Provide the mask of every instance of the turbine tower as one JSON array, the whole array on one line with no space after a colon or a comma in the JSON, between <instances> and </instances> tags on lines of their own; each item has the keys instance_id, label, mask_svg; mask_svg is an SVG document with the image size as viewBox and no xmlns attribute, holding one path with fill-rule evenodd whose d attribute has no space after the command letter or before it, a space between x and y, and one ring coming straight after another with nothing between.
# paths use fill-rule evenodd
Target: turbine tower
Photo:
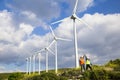
<instances>
[{"instance_id":1,"label":"turbine tower","mask_svg":"<svg viewBox=\"0 0 120 80\"><path fill-rule=\"evenodd\" d=\"M30 59L26 58L26 74L30 73L29 72L29 60Z\"/></svg>"},{"instance_id":2,"label":"turbine tower","mask_svg":"<svg viewBox=\"0 0 120 80\"><path fill-rule=\"evenodd\" d=\"M29 74L31 74L31 57L29 57Z\"/></svg>"},{"instance_id":3,"label":"turbine tower","mask_svg":"<svg viewBox=\"0 0 120 80\"><path fill-rule=\"evenodd\" d=\"M41 63L41 58L40 60L41 56L39 52L38 54L39 60L39 75L41 70L41 69L40 65L41 67L40 61Z\"/></svg>"},{"instance_id":4,"label":"turbine tower","mask_svg":"<svg viewBox=\"0 0 120 80\"><path fill-rule=\"evenodd\" d=\"M33 67L32 65L33 69L33 75L35 72L35 56L37 55L33 55L32 57Z\"/></svg>"},{"instance_id":5,"label":"turbine tower","mask_svg":"<svg viewBox=\"0 0 120 80\"><path fill-rule=\"evenodd\" d=\"M83 23L88 27L91 29L92 29L87 23L78 17L77 17L76 13L78 2L78 0L76 0L75 4L72 15L68 17L67 18L69 18L73 20L73 24L74 36L74 40L75 54L75 64L76 68L79 68L79 64L78 53L78 47L77 38L76 25L76 19ZM57 23L65 21L66 18L64 18L64 19L57 21L52 23L52 25Z\"/></svg>"},{"instance_id":6,"label":"turbine tower","mask_svg":"<svg viewBox=\"0 0 120 80\"><path fill-rule=\"evenodd\" d=\"M41 52L45 51L46 53L46 72L48 72L48 52L52 53L54 56L54 51L53 53L50 49L52 42L49 46L42 49L39 51Z\"/></svg>"},{"instance_id":7,"label":"turbine tower","mask_svg":"<svg viewBox=\"0 0 120 80\"><path fill-rule=\"evenodd\" d=\"M71 41L71 40L60 38L57 37L53 31L51 26L49 26L49 27L51 31L53 36L53 40L51 44L50 45L50 46L55 43L55 73L59 72L58 71L58 66L57 59L58 61L57 57L57 53L58 55L57 50L57 42L58 40L67 41Z\"/></svg>"}]
</instances>

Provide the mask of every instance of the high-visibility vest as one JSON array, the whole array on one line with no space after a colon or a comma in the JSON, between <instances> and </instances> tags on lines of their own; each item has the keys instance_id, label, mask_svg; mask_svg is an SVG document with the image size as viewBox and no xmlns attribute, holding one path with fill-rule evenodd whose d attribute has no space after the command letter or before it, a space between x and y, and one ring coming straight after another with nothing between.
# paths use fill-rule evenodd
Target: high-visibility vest
<instances>
[{"instance_id":1,"label":"high-visibility vest","mask_svg":"<svg viewBox=\"0 0 120 80\"><path fill-rule=\"evenodd\" d=\"M90 64L90 60L86 60L86 64Z\"/></svg>"},{"instance_id":2,"label":"high-visibility vest","mask_svg":"<svg viewBox=\"0 0 120 80\"><path fill-rule=\"evenodd\" d=\"M85 59L80 59L79 63L80 61L80 65L85 63L84 60Z\"/></svg>"}]
</instances>

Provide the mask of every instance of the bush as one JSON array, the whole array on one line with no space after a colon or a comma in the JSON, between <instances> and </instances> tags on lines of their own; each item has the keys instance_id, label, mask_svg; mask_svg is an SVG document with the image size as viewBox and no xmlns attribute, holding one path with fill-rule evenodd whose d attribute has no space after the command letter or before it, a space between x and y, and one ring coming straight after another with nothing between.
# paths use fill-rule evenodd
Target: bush
<instances>
[{"instance_id":1,"label":"bush","mask_svg":"<svg viewBox=\"0 0 120 80\"><path fill-rule=\"evenodd\" d=\"M22 80L24 77L25 76L21 73L12 73L8 78L8 80Z\"/></svg>"},{"instance_id":2,"label":"bush","mask_svg":"<svg viewBox=\"0 0 120 80\"><path fill-rule=\"evenodd\" d=\"M109 67L110 67L114 69L114 71L120 71L120 59L114 59L116 60L111 60L104 66Z\"/></svg>"},{"instance_id":3,"label":"bush","mask_svg":"<svg viewBox=\"0 0 120 80\"><path fill-rule=\"evenodd\" d=\"M97 79L98 80L108 80L108 75L106 71L104 70L96 70L98 71L94 71L95 75Z\"/></svg>"},{"instance_id":4,"label":"bush","mask_svg":"<svg viewBox=\"0 0 120 80\"><path fill-rule=\"evenodd\" d=\"M84 72L83 76L84 77L80 79L82 80L108 80L108 76L106 71L104 70L96 70L94 71L88 71Z\"/></svg>"},{"instance_id":5,"label":"bush","mask_svg":"<svg viewBox=\"0 0 120 80\"><path fill-rule=\"evenodd\" d=\"M120 72L108 72L109 79L114 80L120 80Z\"/></svg>"}]
</instances>

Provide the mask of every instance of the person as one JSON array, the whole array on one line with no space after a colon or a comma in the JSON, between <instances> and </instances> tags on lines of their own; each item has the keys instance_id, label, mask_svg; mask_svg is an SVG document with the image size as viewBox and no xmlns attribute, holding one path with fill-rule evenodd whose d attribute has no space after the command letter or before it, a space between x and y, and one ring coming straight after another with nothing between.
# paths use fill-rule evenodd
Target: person
<instances>
[{"instance_id":1,"label":"person","mask_svg":"<svg viewBox=\"0 0 120 80\"><path fill-rule=\"evenodd\" d=\"M88 70L88 67L91 71L92 69L91 65L92 65L89 58L87 58L86 61L86 70Z\"/></svg>"},{"instance_id":2,"label":"person","mask_svg":"<svg viewBox=\"0 0 120 80\"><path fill-rule=\"evenodd\" d=\"M85 58L81 57L80 56L79 63L81 67L81 72L84 72L85 70L85 65L84 67L85 63L84 59Z\"/></svg>"}]
</instances>

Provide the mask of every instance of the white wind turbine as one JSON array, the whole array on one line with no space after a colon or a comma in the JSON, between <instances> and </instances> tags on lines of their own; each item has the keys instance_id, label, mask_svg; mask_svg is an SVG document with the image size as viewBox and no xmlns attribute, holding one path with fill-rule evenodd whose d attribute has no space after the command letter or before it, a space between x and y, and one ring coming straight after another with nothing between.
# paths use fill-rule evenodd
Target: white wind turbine
<instances>
[{"instance_id":1,"label":"white wind turbine","mask_svg":"<svg viewBox=\"0 0 120 80\"><path fill-rule=\"evenodd\" d=\"M76 13L78 2L78 0L76 0L76 1L73 11L72 15L68 17L61 20L57 21L53 23L52 24L52 25L57 23L62 22L69 18L73 20L73 24L74 32L74 39L75 53L75 61L76 63L75 64L77 69L79 66L78 53L78 49L77 38L76 25L76 21L75 23L76 19L83 23L88 27L91 29L92 29L88 24L77 16Z\"/></svg>"},{"instance_id":2,"label":"white wind turbine","mask_svg":"<svg viewBox=\"0 0 120 80\"><path fill-rule=\"evenodd\" d=\"M41 63L41 57L40 53L38 53L39 63L39 73L40 75L41 68L40 65L41 67L40 61Z\"/></svg>"},{"instance_id":3,"label":"white wind turbine","mask_svg":"<svg viewBox=\"0 0 120 80\"><path fill-rule=\"evenodd\" d=\"M54 44L55 42L55 73L57 73L58 69L57 56L57 42L58 40L67 41L72 41L68 39L65 39L57 37L51 27L50 25L49 27L51 31L53 36L53 40L50 45L50 46Z\"/></svg>"},{"instance_id":4,"label":"white wind turbine","mask_svg":"<svg viewBox=\"0 0 120 80\"><path fill-rule=\"evenodd\" d=\"M28 58L26 58L26 68L27 72L25 73L31 74L32 70L34 74L35 72L35 59L36 61L35 57L36 59L36 55L37 54L33 55Z\"/></svg>"},{"instance_id":5,"label":"white wind turbine","mask_svg":"<svg viewBox=\"0 0 120 80\"><path fill-rule=\"evenodd\" d=\"M31 74L31 57L28 58L29 62L29 74Z\"/></svg>"},{"instance_id":6,"label":"white wind turbine","mask_svg":"<svg viewBox=\"0 0 120 80\"><path fill-rule=\"evenodd\" d=\"M33 73L35 73L35 59L36 55L32 55L32 60L33 64L32 69L33 67Z\"/></svg>"},{"instance_id":7,"label":"white wind turbine","mask_svg":"<svg viewBox=\"0 0 120 80\"><path fill-rule=\"evenodd\" d=\"M48 52L52 53L54 56L54 51L53 53L50 49L52 42L49 46L42 49L39 51L41 52L45 51L46 53L46 72L48 72Z\"/></svg>"},{"instance_id":8,"label":"white wind turbine","mask_svg":"<svg viewBox=\"0 0 120 80\"><path fill-rule=\"evenodd\" d=\"M41 62L40 64L41 60L41 53L39 52L35 55L38 56L38 67L39 65L38 70L39 75L41 70L41 69L40 65L41 67Z\"/></svg>"},{"instance_id":9,"label":"white wind turbine","mask_svg":"<svg viewBox=\"0 0 120 80\"><path fill-rule=\"evenodd\" d=\"M26 58L26 74L30 73L29 72L29 58Z\"/></svg>"}]
</instances>

